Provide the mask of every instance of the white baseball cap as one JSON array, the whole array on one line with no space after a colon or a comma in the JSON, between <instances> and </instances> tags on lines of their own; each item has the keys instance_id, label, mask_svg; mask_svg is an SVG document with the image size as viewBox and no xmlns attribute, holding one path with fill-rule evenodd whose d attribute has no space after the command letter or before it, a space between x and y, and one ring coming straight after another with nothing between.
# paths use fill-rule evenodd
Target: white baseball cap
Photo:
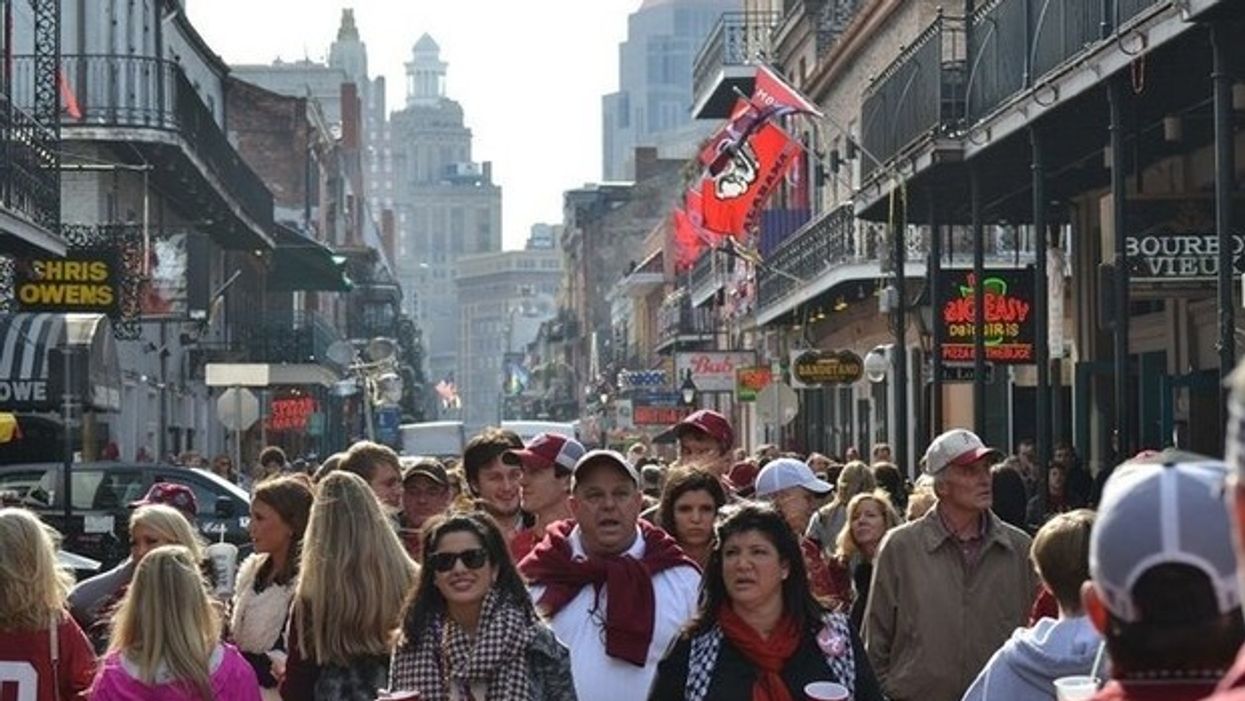
<instances>
[{"instance_id":1,"label":"white baseball cap","mask_svg":"<svg viewBox=\"0 0 1245 701\"><path fill-rule=\"evenodd\" d=\"M969 465L984 457L992 455L999 459L1003 458L1001 451L988 447L974 432L964 429L951 429L937 436L930 444L922 461L924 472L934 476L950 465Z\"/></svg>"},{"instance_id":2,"label":"white baseball cap","mask_svg":"<svg viewBox=\"0 0 1245 701\"><path fill-rule=\"evenodd\" d=\"M1218 460L1180 451L1167 450L1121 464L1107 481L1090 541L1089 561L1091 578L1105 605L1118 618L1131 624L1142 619L1132 592L1139 579L1153 567L1166 564L1190 565L1206 575L1215 592L1218 611L1223 615L1241 606L1229 517L1221 496L1227 473L1226 465Z\"/></svg>"},{"instance_id":3,"label":"white baseball cap","mask_svg":"<svg viewBox=\"0 0 1245 701\"><path fill-rule=\"evenodd\" d=\"M755 481L755 497L764 497L790 487L801 487L818 494L829 493L833 487L829 483L817 478L806 463L792 458L780 458L769 462L758 474Z\"/></svg>"}]
</instances>

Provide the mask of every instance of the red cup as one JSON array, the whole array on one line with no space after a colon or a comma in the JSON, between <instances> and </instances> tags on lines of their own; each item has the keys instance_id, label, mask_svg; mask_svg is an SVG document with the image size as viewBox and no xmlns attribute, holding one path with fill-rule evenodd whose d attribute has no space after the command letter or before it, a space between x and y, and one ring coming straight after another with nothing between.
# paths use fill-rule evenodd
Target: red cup
<instances>
[{"instance_id":1,"label":"red cup","mask_svg":"<svg viewBox=\"0 0 1245 701\"><path fill-rule=\"evenodd\" d=\"M850 695L847 688L835 682L826 682L814 682L805 686L804 691L808 701L849 701Z\"/></svg>"}]
</instances>

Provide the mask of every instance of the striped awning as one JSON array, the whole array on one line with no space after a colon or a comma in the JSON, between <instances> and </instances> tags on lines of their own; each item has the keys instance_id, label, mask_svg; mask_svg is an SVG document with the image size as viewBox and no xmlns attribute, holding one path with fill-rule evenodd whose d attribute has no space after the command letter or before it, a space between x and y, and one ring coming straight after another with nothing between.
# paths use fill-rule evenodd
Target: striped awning
<instances>
[{"instance_id":1,"label":"striped awning","mask_svg":"<svg viewBox=\"0 0 1245 701\"><path fill-rule=\"evenodd\" d=\"M115 341L108 318L102 314L16 313L0 316L0 411L19 412L53 412L61 409L64 371L53 372L54 363L59 369L59 349L75 349L69 374L75 394L87 410L120 411L120 375Z\"/></svg>"}]
</instances>

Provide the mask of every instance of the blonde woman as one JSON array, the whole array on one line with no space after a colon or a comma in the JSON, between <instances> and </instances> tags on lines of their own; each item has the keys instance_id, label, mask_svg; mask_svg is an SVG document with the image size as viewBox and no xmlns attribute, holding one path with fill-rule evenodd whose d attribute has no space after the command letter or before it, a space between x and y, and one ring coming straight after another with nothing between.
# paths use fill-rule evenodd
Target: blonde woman
<instances>
[{"instance_id":1,"label":"blonde woman","mask_svg":"<svg viewBox=\"0 0 1245 701\"><path fill-rule=\"evenodd\" d=\"M291 612L286 673L280 684L280 696L287 701L373 701L386 683L390 656L401 621L403 603L418 574L418 568L405 551L368 484L357 475L339 470L327 475L318 487L305 535L298 583Z\"/></svg>"},{"instance_id":2,"label":"blonde woman","mask_svg":"<svg viewBox=\"0 0 1245 701\"><path fill-rule=\"evenodd\" d=\"M232 645L220 642L221 622L202 577L199 559L186 547L174 545L157 547L139 562L130 586L114 619L111 643L92 692L91 701L213 701L217 699L260 701L259 686L253 669Z\"/></svg>"},{"instance_id":3,"label":"blonde woman","mask_svg":"<svg viewBox=\"0 0 1245 701\"><path fill-rule=\"evenodd\" d=\"M182 511L164 504L149 504L138 508L130 515L129 530L131 543L129 559L113 570L83 581L70 592L69 601L74 618L88 634L97 652L102 653L107 647L112 614L125 593L138 563L154 548L165 545L179 545L188 548L197 561L204 562L203 541Z\"/></svg>"},{"instance_id":4,"label":"blonde woman","mask_svg":"<svg viewBox=\"0 0 1245 701\"><path fill-rule=\"evenodd\" d=\"M95 672L95 656L83 631L64 609L72 577L56 565L56 534L28 510L16 508L0 508L0 687L14 689L17 699L26 699L71 701L84 698Z\"/></svg>"},{"instance_id":5,"label":"blonde woman","mask_svg":"<svg viewBox=\"0 0 1245 701\"><path fill-rule=\"evenodd\" d=\"M806 535L817 543L827 552L832 551L835 546L835 540L846 522L846 507L851 498L861 493L873 491L877 486L872 470L866 463L855 459L844 466L838 476L833 500L817 511L810 520Z\"/></svg>"},{"instance_id":6,"label":"blonde woman","mask_svg":"<svg viewBox=\"0 0 1245 701\"><path fill-rule=\"evenodd\" d=\"M850 616L853 623L860 631L868 598L874 560L881 541L887 532L901 523L899 514L893 505L886 490L877 489L870 492L858 494L848 502L846 510L846 521L836 539L835 562L849 573L852 581L853 597Z\"/></svg>"}]
</instances>

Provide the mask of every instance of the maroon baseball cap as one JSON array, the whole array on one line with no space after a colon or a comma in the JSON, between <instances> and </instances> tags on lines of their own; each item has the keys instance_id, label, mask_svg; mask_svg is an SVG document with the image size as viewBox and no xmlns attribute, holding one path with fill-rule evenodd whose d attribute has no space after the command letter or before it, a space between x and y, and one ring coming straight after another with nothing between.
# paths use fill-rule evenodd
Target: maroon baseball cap
<instances>
[{"instance_id":1,"label":"maroon baseball cap","mask_svg":"<svg viewBox=\"0 0 1245 701\"><path fill-rule=\"evenodd\" d=\"M193 520L197 515L198 509L197 500L193 491L187 485L167 482L158 482L153 485L142 499L128 504L132 509L146 505L159 504L170 506L179 510L189 519Z\"/></svg>"},{"instance_id":2,"label":"maroon baseball cap","mask_svg":"<svg viewBox=\"0 0 1245 701\"><path fill-rule=\"evenodd\" d=\"M561 435L545 433L541 433L532 438L525 448L508 450L501 456L504 464L525 466L538 469L553 468L559 474L570 474L579 460L586 452L582 444L575 440Z\"/></svg>"},{"instance_id":3,"label":"maroon baseball cap","mask_svg":"<svg viewBox=\"0 0 1245 701\"><path fill-rule=\"evenodd\" d=\"M691 430L702 432L725 446L730 447L734 445L735 439L734 432L729 421L721 414L715 411L707 409L701 409L691 414L674 426L674 434L677 440Z\"/></svg>"}]
</instances>

